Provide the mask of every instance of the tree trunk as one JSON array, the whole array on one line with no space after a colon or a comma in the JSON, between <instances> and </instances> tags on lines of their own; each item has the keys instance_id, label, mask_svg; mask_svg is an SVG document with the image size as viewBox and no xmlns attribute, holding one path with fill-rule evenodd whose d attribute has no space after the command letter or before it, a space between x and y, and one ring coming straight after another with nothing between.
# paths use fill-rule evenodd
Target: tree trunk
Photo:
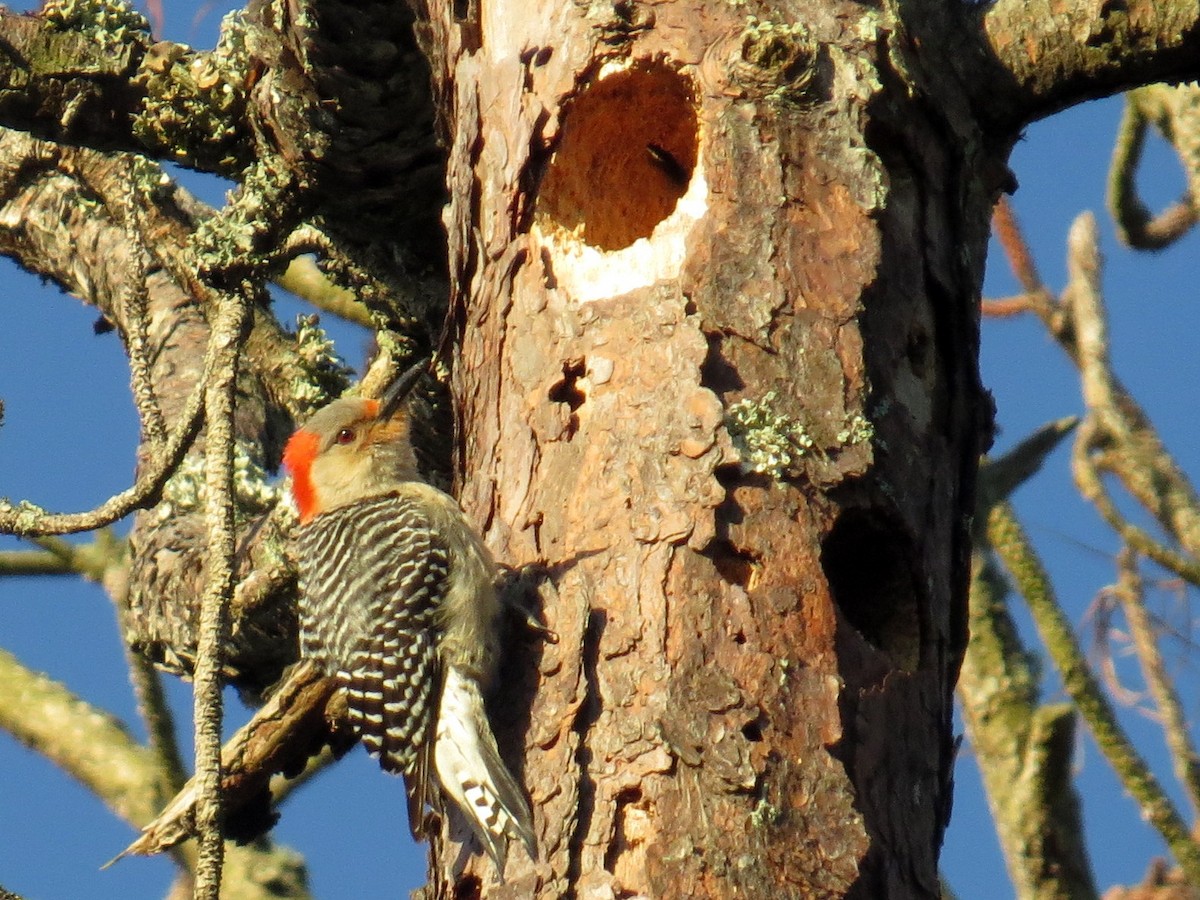
<instances>
[{"instance_id":1,"label":"tree trunk","mask_svg":"<svg viewBox=\"0 0 1200 900\"><path fill-rule=\"evenodd\" d=\"M425 12L435 87L453 109L448 207L463 503L503 562L544 567L539 599L560 643L516 652L523 691L506 702L529 713L511 725L536 815L541 862L516 854L500 887L479 866L443 895L505 897L937 896L937 853L948 816L952 760L951 693L965 641L964 606L974 471L990 412L975 370L978 294L993 185L976 177L988 161L955 131L970 128L904 99L913 88L879 52L884 27L876 11L811 1L757 20L730 6L696 2L592 9L551 1L470 6L430 2Z\"/></svg>"}]
</instances>

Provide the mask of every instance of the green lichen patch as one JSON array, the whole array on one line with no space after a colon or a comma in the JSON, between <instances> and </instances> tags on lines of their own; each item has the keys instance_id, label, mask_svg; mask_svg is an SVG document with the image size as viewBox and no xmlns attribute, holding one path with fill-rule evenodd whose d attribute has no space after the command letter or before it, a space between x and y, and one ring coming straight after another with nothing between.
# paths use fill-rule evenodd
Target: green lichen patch
<instances>
[{"instance_id":1,"label":"green lichen patch","mask_svg":"<svg viewBox=\"0 0 1200 900\"><path fill-rule=\"evenodd\" d=\"M320 325L319 315L301 315L297 317L296 344L297 354L302 366L311 375L311 379L294 385L293 396L305 410L315 410L341 394L348 385L352 371L335 352L334 344Z\"/></svg>"},{"instance_id":2,"label":"green lichen patch","mask_svg":"<svg viewBox=\"0 0 1200 900\"><path fill-rule=\"evenodd\" d=\"M152 45L144 57L138 79L145 89L142 106L133 123L134 134L149 147L168 153L181 165L201 165L231 174L242 167L243 114L246 98L244 85L248 62L243 23L238 13L231 13L223 23L220 42L212 52L197 52L182 44L162 42Z\"/></svg>"},{"instance_id":3,"label":"green lichen patch","mask_svg":"<svg viewBox=\"0 0 1200 900\"><path fill-rule=\"evenodd\" d=\"M279 486L270 483L266 472L247 451L244 445L237 443L234 448L233 487L238 516L242 519L262 514L275 506L283 496ZM162 500L155 512L161 519L182 513L201 511L204 507L207 495L203 456L193 454L188 456L164 486Z\"/></svg>"},{"instance_id":4,"label":"green lichen patch","mask_svg":"<svg viewBox=\"0 0 1200 900\"><path fill-rule=\"evenodd\" d=\"M874 428L872 423L859 413L848 416L836 438L837 443L842 446L854 444L868 443L874 438Z\"/></svg>"},{"instance_id":5,"label":"green lichen patch","mask_svg":"<svg viewBox=\"0 0 1200 900\"><path fill-rule=\"evenodd\" d=\"M740 457L743 470L781 479L795 471L801 458L814 447L814 440L803 426L775 410L774 405L778 398L775 391L769 391L759 400L743 399L731 405L727 410L726 423L733 445Z\"/></svg>"},{"instance_id":6,"label":"green lichen patch","mask_svg":"<svg viewBox=\"0 0 1200 900\"><path fill-rule=\"evenodd\" d=\"M845 447L873 441L875 436L872 422L860 414L848 415L831 441L826 431L820 443L810 429L779 411L776 407L779 398L775 391L769 391L758 400L743 399L731 405L726 412L726 425L734 448L738 453L743 471L766 475L777 480L798 475L802 458L813 453L822 459Z\"/></svg>"},{"instance_id":7,"label":"green lichen patch","mask_svg":"<svg viewBox=\"0 0 1200 900\"><path fill-rule=\"evenodd\" d=\"M148 40L150 32L150 22L131 5L120 0L46 0L42 10L42 16L47 23L64 31L74 31L86 34L105 47L121 45L133 40L144 42Z\"/></svg>"},{"instance_id":8,"label":"green lichen patch","mask_svg":"<svg viewBox=\"0 0 1200 900\"><path fill-rule=\"evenodd\" d=\"M6 517L15 515L16 519L10 533L18 535L29 534L37 528L43 518L48 514L46 510L26 500L21 500L16 505L6 498L0 498L0 513Z\"/></svg>"},{"instance_id":9,"label":"green lichen patch","mask_svg":"<svg viewBox=\"0 0 1200 900\"><path fill-rule=\"evenodd\" d=\"M764 798L759 798L755 808L750 814L750 820L753 827L758 828L764 828L779 824L785 815L782 810L768 801Z\"/></svg>"}]
</instances>

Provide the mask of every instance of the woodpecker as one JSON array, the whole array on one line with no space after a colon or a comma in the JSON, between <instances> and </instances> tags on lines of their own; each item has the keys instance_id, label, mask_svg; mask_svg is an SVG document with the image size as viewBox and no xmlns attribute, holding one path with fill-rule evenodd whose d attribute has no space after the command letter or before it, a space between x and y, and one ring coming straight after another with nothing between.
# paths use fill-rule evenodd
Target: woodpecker
<instances>
[{"instance_id":1,"label":"woodpecker","mask_svg":"<svg viewBox=\"0 0 1200 900\"><path fill-rule=\"evenodd\" d=\"M349 724L384 770L404 776L407 789L410 827L417 840L427 835L426 805L445 812L444 796L457 808L502 875L509 838L519 838L533 858L537 854L529 808L518 784L501 760L482 700L497 664L499 603L495 590L496 566L484 545L452 497L420 480L403 401L426 367L421 363L402 374L379 400L346 397L322 408L290 438L283 457L300 521L295 543L299 567L301 656L320 664L347 698Z\"/></svg>"}]
</instances>

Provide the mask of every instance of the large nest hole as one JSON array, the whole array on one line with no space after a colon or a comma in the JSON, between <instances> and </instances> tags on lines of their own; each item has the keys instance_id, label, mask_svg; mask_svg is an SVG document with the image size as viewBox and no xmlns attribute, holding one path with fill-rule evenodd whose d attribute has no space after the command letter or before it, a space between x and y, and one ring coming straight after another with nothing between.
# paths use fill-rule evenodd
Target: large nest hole
<instances>
[{"instance_id":1,"label":"large nest hole","mask_svg":"<svg viewBox=\"0 0 1200 900\"><path fill-rule=\"evenodd\" d=\"M914 572L914 550L898 522L877 516L868 511L851 509L843 513L822 545L822 563L834 599L844 617L870 645L886 653L897 667L914 672L920 664L922 596Z\"/></svg>"},{"instance_id":2,"label":"large nest hole","mask_svg":"<svg viewBox=\"0 0 1200 900\"><path fill-rule=\"evenodd\" d=\"M671 214L691 180L697 157L697 123L694 97L689 80L661 62L642 62L631 68L614 73L586 87L571 104L563 120L562 136L542 182L538 204L538 218L542 225L554 224L595 247L606 251L619 250L652 233L656 225Z\"/></svg>"}]
</instances>

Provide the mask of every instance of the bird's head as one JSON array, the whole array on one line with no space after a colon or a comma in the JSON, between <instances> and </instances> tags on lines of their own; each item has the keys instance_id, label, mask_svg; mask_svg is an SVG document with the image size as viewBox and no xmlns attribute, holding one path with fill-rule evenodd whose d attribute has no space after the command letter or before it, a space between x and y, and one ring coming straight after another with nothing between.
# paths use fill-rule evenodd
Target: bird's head
<instances>
[{"instance_id":1,"label":"bird's head","mask_svg":"<svg viewBox=\"0 0 1200 900\"><path fill-rule=\"evenodd\" d=\"M379 399L343 398L323 407L291 436L283 453L283 463L292 480L291 488L301 522L306 522L322 512L362 499L386 493L402 483L420 479L410 438L410 424L404 401L428 366L424 361L403 372Z\"/></svg>"}]
</instances>

